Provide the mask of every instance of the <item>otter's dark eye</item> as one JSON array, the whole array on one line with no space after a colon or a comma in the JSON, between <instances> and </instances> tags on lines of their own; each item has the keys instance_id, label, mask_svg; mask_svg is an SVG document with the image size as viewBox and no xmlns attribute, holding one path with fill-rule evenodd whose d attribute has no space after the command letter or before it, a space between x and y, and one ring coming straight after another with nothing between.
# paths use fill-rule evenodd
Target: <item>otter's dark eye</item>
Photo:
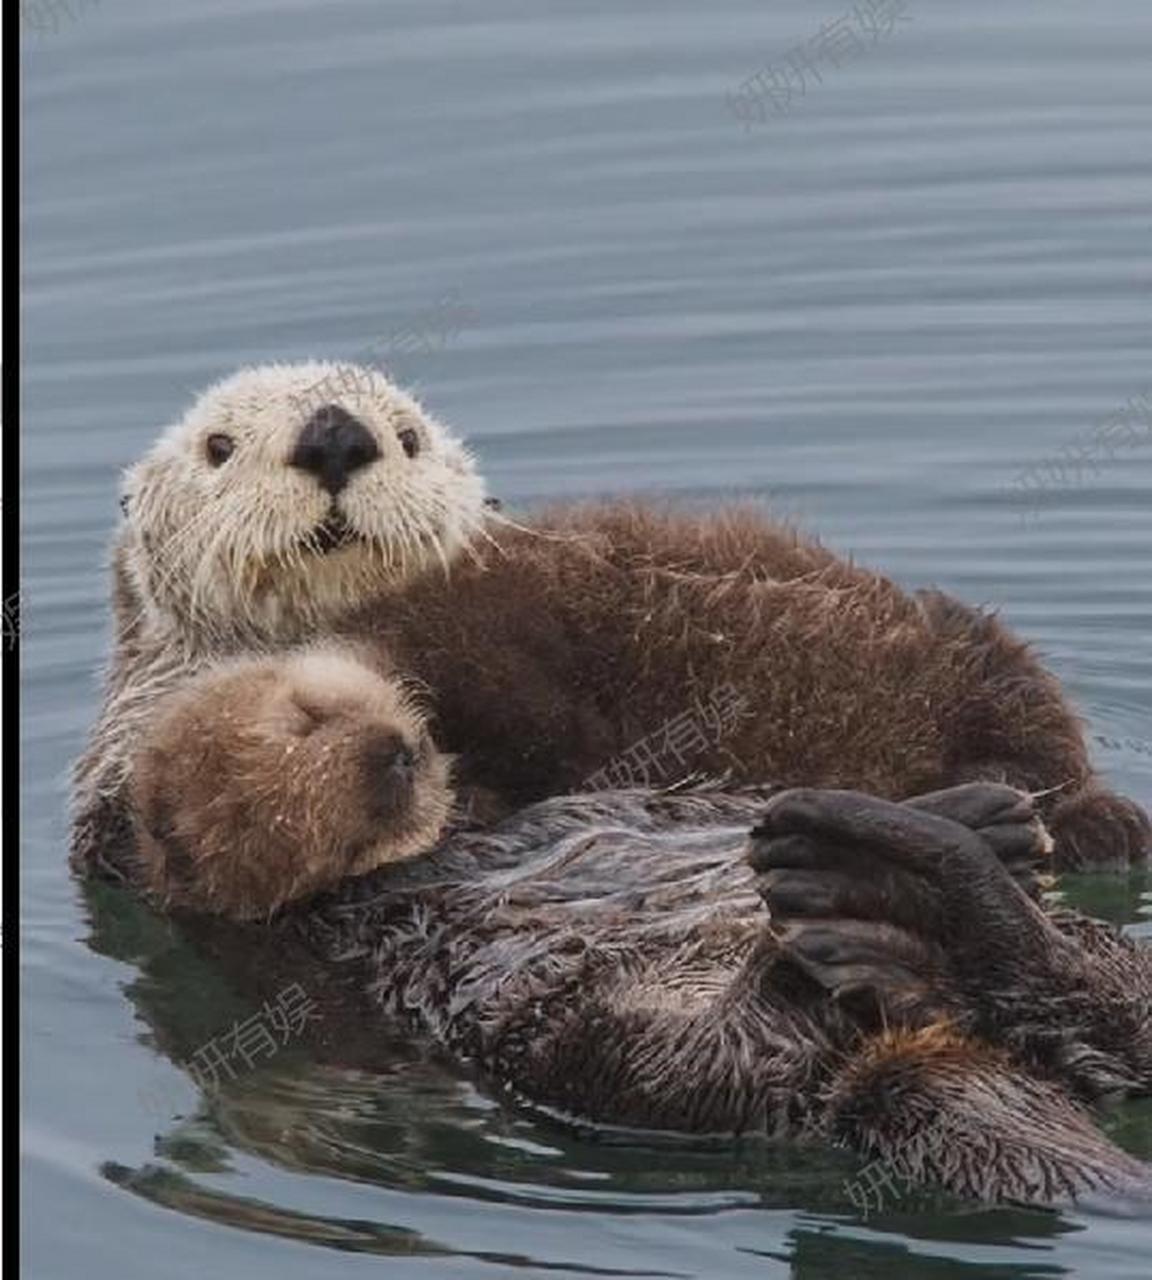
<instances>
[{"instance_id":1,"label":"otter's dark eye","mask_svg":"<svg viewBox=\"0 0 1152 1280\"><path fill-rule=\"evenodd\" d=\"M230 436L220 433L214 433L207 437L205 447L208 460L214 466L220 466L231 456L235 448L235 442Z\"/></svg>"},{"instance_id":2,"label":"otter's dark eye","mask_svg":"<svg viewBox=\"0 0 1152 1280\"><path fill-rule=\"evenodd\" d=\"M420 443L418 435L414 429L407 428L402 430L398 433L398 437L403 448L408 457L412 458L416 457L419 451Z\"/></svg>"}]
</instances>

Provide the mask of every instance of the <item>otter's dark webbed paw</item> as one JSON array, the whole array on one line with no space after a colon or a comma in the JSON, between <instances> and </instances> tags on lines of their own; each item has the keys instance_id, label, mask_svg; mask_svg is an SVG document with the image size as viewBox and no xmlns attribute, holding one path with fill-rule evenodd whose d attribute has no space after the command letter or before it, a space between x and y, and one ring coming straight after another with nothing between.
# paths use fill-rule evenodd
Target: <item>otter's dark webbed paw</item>
<instances>
[{"instance_id":1,"label":"otter's dark webbed paw","mask_svg":"<svg viewBox=\"0 0 1152 1280\"><path fill-rule=\"evenodd\" d=\"M786 961L836 999L876 1010L886 1021L919 1025L936 1017L957 1015L961 1008L951 954L957 906L949 884L970 874L1005 882L1009 901L1035 889L1035 866L1051 845L1027 795L1005 786L980 782L898 804L853 792L797 789L771 800L753 834L748 856Z\"/></svg>"},{"instance_id":2,"label":"otter's dark webbed paw","mask_svg":"<svg viewBox=\"0 0 1152 1280\"><path fill-rule=\"evenodd\" d=\"M964 1003L954 988L946 951L911 932L886 923L844 918L805 918L779 922L772 930L781 953L777 966L796 970L814 988L831 998L857 1024L868 1027L884 1025L921 1026L942 1020L960 1019ZM801 994L788 986L794 1000Z\"/></svg>"},{"instance_id":3,"label":"otter's dark webbed paw","mask_svg":"<svg viewBox=\"0 0 1152 1280\"><path fill-rule=\"evenodd\" d=\"M910 798L902 802L909 807L949 819L977 832L1017 883L1031 898L1038 898L1050 866L1054 840L1041 818L1032 795L1005 784L981 781L964 784Z\"/></svg>"}]
</instances>

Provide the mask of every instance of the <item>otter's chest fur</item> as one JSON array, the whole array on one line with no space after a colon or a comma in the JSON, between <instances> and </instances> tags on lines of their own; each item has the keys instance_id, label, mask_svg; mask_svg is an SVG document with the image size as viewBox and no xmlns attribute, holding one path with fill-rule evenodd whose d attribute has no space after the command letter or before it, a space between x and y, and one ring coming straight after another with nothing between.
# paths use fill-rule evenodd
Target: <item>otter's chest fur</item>
<instances>
[{"instance_id":1,"label":"otter's chest fur","mask_svg":"<svg viewBox=\"0 0 1152 1280\"><path fill-rule=\"evenodd\" d=\"M443 1042L478 1049L487 1032L515 1018L537 1017L582 986L605 978L664 972L668 980L662 995L671 1008L713 997L741 966L765 921L743 854L749 822L763 795L670 800L697 821L663 830L656 800L625 794L541 803L490 833L463 832L427 858L385 869L348 886L317 911L307 926L329 957L362 966L371 999L391 1016L412 1017Z\"/></svg>"}]
</instances>

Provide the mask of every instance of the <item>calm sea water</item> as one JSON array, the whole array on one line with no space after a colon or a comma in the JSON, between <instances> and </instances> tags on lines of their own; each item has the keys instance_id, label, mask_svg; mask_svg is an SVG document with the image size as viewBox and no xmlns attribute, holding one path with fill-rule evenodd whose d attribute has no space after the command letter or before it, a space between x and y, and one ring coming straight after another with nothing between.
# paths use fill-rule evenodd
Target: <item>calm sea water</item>
<instances>
[{"instance_id":1,"label":"calm sea water","mask_svg":"<svg viewBox=\"0 0 1152 1280\"><path fill-rule=\"evenodd\" d=\"M971 1207L902 1196L863 1216L844 1192L854 1161L746 1146L736 1152L596 1143L507 1110L413 1044L382 1042L383 1077L332 1068L289 1051L206 1100L171 1060L238 1016L234 993L171 929L116 892L84 894L66 873L65 772L92 717L106 622L103 550L114 516L116 475L202 385L245 362L372 352L469 437L505 501L641 490L706 503L755 494L865 562L997 606L1039 645L1079 700L1113 783L1152 805L1152 431L1133 398L1152 391L1149 339L1152 7L1144 0L863 0L880 26L862 46L864 14L831 0L74 0L75 15L24 36L23 938L26 1245L30 1276L140 1278L403 1276L845 1277L1147 1275L1149 1222ZM1138 879L1075 883L1072 897L1148 932ZM1152 1158L1152 1108L1136 1103L1108 1119L1120 1141ZM727 96L758 71L774 94L733 110Z\"/></svg>"}]
</instances>

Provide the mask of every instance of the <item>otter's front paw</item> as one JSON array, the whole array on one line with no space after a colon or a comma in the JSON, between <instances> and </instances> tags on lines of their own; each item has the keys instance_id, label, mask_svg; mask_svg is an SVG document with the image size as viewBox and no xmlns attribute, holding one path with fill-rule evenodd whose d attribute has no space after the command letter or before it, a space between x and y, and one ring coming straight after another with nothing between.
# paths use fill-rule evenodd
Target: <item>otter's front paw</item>
<instances>
[{"instance_id":1,"label":"otter's front paw","mask_svg":"<svg viewBox=\"0 0 1152 1280\"><path fill-rule=\"evenodd\" d=\"M431 744L421 714L400 688L340 651L319 650L225 665L196 680L167 702L133 763L132 801L145 880L168 904L240 918L264 917L285 903L332 886L341 879L423 851L436 842L451 804L446 760Z\"/></svg>"},{"instance_id":2,"label":"otter's front paw","mask_svg":"<svg viewBox=\"0 0 1152 1280\"><path fill-rule=\"evenodd\" d=\"M915 797L900 804L853 792L798 789L782 793L769 803L751 837L749 863L762 874L757 884L772 910L790 915L842 916L888 922L938 941L944 919L939 867L948 847L964 834L955 825L979 835L980 842L966 842L977 855L994 856L1030 896L1035 896L1038 869L1045 865L1053 843L1028 794L996 783L973 783Z\"/></svg>"},{"instance_id":3,"label":"otter's front paw","mask_svg":"<svg viewBox=\"0 0 1152 1280\"><path fill-rule=\"evenodd\" d=\"M950 1013L948 960L935 935L940 913L940 892L931 878L885 859L859 843L829 837L820 830L819 815L823 792L793 791L785 805L770 806L751 838L747 859L757 875L755 884L769 911L770 930L779 950L776 977L794 1001L807 994L830 998L856 1021L866 1025L923 1025ZM801 974L804 981L797 985L792 975Z\"/></svg>"},{"instance_id":4,"label":"otter's front paw","mask_svg":"<svg viewBox=\"0 0 1152 1280\"><path fill-rule=\"evenodd\" d=\"M1039 814L1032 794L1002 783L976 781L913 797L904 802L909 807L950 819L977 832L1022 889L1033 899L1038 898L1051 869L1054 840Z\"/></svg>"},{"instance_id":5,"label":"otter's front paw","mask_svg":"<svg viewBox=\"0 0 1152 1280\"><path fill-rule=\"evenodd\" d=\"M867 1009L888 1025L923 1025L939 1017L959 1017L964 1010L950 945L956 937L955 903L946 883L956 876L955 858L1003 876L1006 869L1027 892L1033 889L1034 867L1052 845L1026 794L1002 785L981 783L955 788L897 804L858 793L797 789L771 800L753 834L748 855L785 959L840 1003L851 1000L857 1012Z\"/></svg>"},{"instance_id":6,"label":"otter's front paw","mask_svg":"<svg viewBox=\"0 0 1152 1280\"><path fill-rule=\"evenodd\" d=\"M956 990L946 951L912 932L884 922L839 918L797 918L776 921L772 932L781 953L777 965L798 971L816 989L828 997L856 1024L868 1028L884 1026L921 1027L941 1020L960 1021L965 1011L962 997ZM791 983L785 986L794 1001L800 996Z\"/></svg>"},{"instance_id":7,"label":"otter's front paw","mask_svg":"<svg viewBox=\"0 0 1152 1280\"><path fill-rule=\"evenodd\" d=\"M1048 819L1056 842L1055 860L1058 867L1065 870L1123 870L1152 858L1152 825L1147 814L1133 801L1104 789L1092 788L1069 797L1056 805Z\"/></svg>"}]
</instances>

